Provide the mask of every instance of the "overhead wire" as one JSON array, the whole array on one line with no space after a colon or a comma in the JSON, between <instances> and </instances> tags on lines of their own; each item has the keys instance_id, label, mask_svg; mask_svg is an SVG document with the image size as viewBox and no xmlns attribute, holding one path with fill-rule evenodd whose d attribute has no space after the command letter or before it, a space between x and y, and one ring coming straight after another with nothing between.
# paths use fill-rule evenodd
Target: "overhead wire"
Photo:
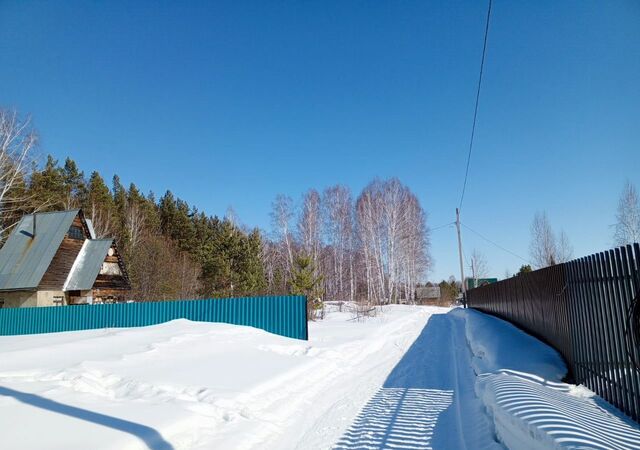
<instances>
[{"instance_id":1,"label":"overhead wire","mask_svg":"<svg viewBox=\"0 0 640 450\"><path fill-rule=\"evenodd\" d=\"M445 227L450 226L455 224L455 222L451 222L444 224L430 229L429 231L435 231L441 229Z\"/></svg>"},{"instance_id":2,"label":"overhead wire","mask_svg":"<svg viewBox=\"0 0 640 450\"><path fill-rule=\"evenodd\" d=\"M475 230L463 223L461 223L461 225L487 242L508 253L520 259L525 262L525 263L530 264L530 263L527 259L504 247L491 240Z\"/></svg>"},{"instance_id":3,"label":"overhead wire","mask_svg":"<svg viewBox=\"0 0 640 450\"><path fill-rule=\"evenodd\" d=\"M481 88L483 75L483 71L486 53L489 28L492 5L492 0L489 0L485 29L483 47L481 62L478 81L475 103L474 113L470 139L463 186L459 205L459 209L461 210L466 190L467 181L469 172L470 162L473 146L476 126Z\"/></svg>"}]
</instances>

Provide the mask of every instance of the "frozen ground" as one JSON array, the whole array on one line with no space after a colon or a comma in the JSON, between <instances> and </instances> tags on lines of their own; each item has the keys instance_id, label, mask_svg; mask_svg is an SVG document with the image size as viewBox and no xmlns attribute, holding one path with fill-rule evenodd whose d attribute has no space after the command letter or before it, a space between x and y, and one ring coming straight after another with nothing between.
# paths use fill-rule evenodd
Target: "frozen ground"
<instances>
[{"instance_id":1,"label":"frozen ground","mask_svg":"<svg viewBox=\"0 0 640 450\"><path fill-rule=\"evenodd\" d=\"M512 450L565 449L640 449L640 426L631 420L583 386L577 386L561 382L567 369L557 352L508 323L472 310L456 309L449 316L464 318L466 336L473 354L471 362L476 375L476 393L482 400L493 422L496 435L502 443Z\"/></svg>"},{"instance_id":2,"label":"frozen ground","mask_svg":"<svg viewBox=\"0 0 640 450\"><path fill-rule=\"evenodd\" d=\"M298 341L251 328L180 320L145 328L95 330L29 336L0 337L0 447L15 449L158 449L327 448L337 441L419 334L432 314L446 312L443 308L388 306L381 314L364 322L353 322L350 313L331 312L326 320L310 324L310 342Z\"/></svg>"},{"instance_id":3,"label":"frozen ground","mask_svg":"<svg viewBox=\"0 0 640 450\"><path fill-rule=\"evenodd\" d=\"M503 449L584 448L615 449L640 448L640 429L586 389L559 382L567 370L556 352L504 322L469 310L389 305L380 315L362 322L353 321L350 313L331 312L325 320L310 324L310 342L279 337L253 328L180 320L145 328L96 330L31 336L0 337L0 448L17 449L327 449Z\"/></svg>"}]
</instances>

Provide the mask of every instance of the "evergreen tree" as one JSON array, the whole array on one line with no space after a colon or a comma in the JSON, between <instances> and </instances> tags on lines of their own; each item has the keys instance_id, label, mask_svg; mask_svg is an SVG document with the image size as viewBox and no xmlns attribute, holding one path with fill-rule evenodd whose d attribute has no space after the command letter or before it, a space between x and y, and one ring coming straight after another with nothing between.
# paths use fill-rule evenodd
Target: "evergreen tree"
<instances>
[{"instance_id":1,"label":"evergreen tree","mask_svg":"<svg viewBox=\"0 0 640 450\"><path fill-rule=\"evenodd\" d=\"M64 180L62 171L58 165L58 161L54 159L51 155L48 155L45 165L42 171L37 171L32 174L30 185L30 194L33 200L34 204L42 205L42 210L49 211L64 209L65 205L65 191Z\"/></svg>"},{"instance_id":2,"label":"evergreen tree","mask_svg":"<svg viewBox=\"0 0 640 450\"><path fill-rule=\"evenodd\" d=\"M519 274L532 272L532 267L528 264L524 265L522 265L519 270L518 273Z\"/></svg>"},{"instance_id":3,"label":"evergreen tree","mask_svg":"<svg viewBox=\"0 0 640 450\"><path fill-rule=\"evenodd\" d=\"M130 236L126 221L127 197L127 192L122 184L118 175L114 175L112 187L114 209L112 213L113 217L113 230L116 239L124 254L128 253L130 241Z\"/></svg>"},{"instance_id":4,"label":"evergreen tree","mask_svg":"<svg viewBox=\"0 0 640 450\"><path fill-rule=\"evenodd\" d=\"M112 235L113 231L112 216L112 212L114 207L113 202L113 198L109 189L103 179L97 171L93 171L91 175L88 185L87 193L83 209L85 216L92 221L97 237L104 237Z\"/></svg>"},{"instance_id":5,"label":"evergreen tree","mask_svg":"<svg viewBox=\"0 0 640 450\"><path fill-rule=\"evenodd\" d=\"M168 191L158 202L151 192L145 197L132 182L126 190L117 174L113 177L111 190L98 172L92 172L87 182L75 162L68 157L62 167L50 156L41 170L35 168L28 184L23 187L41 205L45 199L48 210L82 207L86 217L92 221L97 237L112 236L116 238L121 251L128 263L134 294L138 300L207 296L234 296L255 295L268 291L262 259L263 247L262 237L258 229L246 232L231 220L205 215ZM279 283L286 290L284 278ZM305 277L303 269L299 275Z\"/></svg>"},{"instance_id":6,"label":"evergreen tree","mask_svg":"<svg viewBox=\"0 0 640 450\"><path fill-rule=\"evenodd\" d=\"M161 198L158 205L159 211L161 230L162 234L167 235L171 235L174 221L177 213L177 209L174 196L173 196L172 192L168 190Z\"/></svg>"},{"instance_id":7,"label":"evergreen tree","mask_svg":"<svg viewBox=\"0 0 640 450\"><path fill-rule=\"evenodd\" d=\"M155 196L153 192L149 192L144 203L145 223L146 224L145 229L147 234L159 235L161 231L160 218L159 208L156 202Z\"/></svg>"},{"instance_id":8,"label":"evergreen tree","mask_svg":"<svg viewBox=\"0 0 640 450\"><path fill-rule=\"evenodd\" d=\"M311 299L319 299L322 293L321 292L320 284L322 280L321 277L314 275L315 269L311 257L303 254L296 256L294 262L295 264L292 278L290 285L291 293L295 295L304 295Z\"/></svg>"},{"instance_id":9,"label":"evergreen tree","mask_svg":"<svg viewBox=\"0 0 640 450\"><path fill-rule=\"evenodd\" d=\"M307 305L308 317L312 319L315 317L315 310L322 308L321 298L322 292L321 287L322 277L316 276L312 258L304 254L296 256L294 263L294 267L290 284L291 293L295 295L303 295L307 297Z\"/></svg>"},{"instance_id":10,"label":"evergreen tree","mask_svg":"<svg viewBox=\"0 0 640 450\"><path fill-rule=\"evenodd\" d=\"M245 257L243 272L245 279L245 294L260 294L265 292L267 287L263 264L261 259L262 249L262 238L258 229L256 227L249 235L245 237L246 242Z\"/></svg>"},{"instance_id":11,"label":"evergreen tree","mask_svg":"<svg viewBox=\"0 0 640 450\"><path fill-rule=\"evenodd\" d=\"M83 204L86 198L87 190L83 172L79 170L75 162L71 158L66 158L64 166L61 171L64 195L64 208L69 209L76 208Z\"/></svg>"},{"instance_id":12,"label":"evergreen tree","mask_svg":"<svg viewBox=\"0 0 640 450\"><path fill-rule=\"evenodd\" d=\"M455 279L451 281L442 280L438 285L440 288L440 296L444 303L451 304L457 297L459 290L456 283L455 284Z\"/></svg>"}]
</instances>

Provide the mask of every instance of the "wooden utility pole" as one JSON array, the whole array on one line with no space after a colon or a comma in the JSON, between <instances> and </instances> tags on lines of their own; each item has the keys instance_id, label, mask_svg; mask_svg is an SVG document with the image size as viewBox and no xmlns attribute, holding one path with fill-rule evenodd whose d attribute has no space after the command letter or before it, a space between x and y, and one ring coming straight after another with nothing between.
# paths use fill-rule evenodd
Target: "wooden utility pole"
<instances>
[{"instance_id":1,"label":"wooden utility pole","mask_svg":"<svg viewBox=\"0 0 640 450\"><path fill-rule=\"evenodd\" d=\"M466 290L464 274L463 258L462 249L461 233L460 228L460 219L459 208L456 208L456 224L458 241L459 259L461 279L462 290L463 296L463 303L466 308Z\"/></svg>"}]
</instances>

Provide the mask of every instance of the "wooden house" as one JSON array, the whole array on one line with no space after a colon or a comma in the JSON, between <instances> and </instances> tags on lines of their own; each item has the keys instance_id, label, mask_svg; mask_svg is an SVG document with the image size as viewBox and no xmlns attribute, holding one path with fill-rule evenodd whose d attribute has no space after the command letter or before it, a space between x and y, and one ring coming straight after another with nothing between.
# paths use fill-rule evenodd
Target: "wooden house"
<instances>
[{"instance_id":1,"label":"wooden house","mask_svg":"<svg viewBox=\"0 0 640 450\"><path fill-rule=\"evenodd\" d=\"M131 288L126 268L113 239L96 239L92 224L80 209L74 210L25 215L15 227L0 251L0 307L21 307L123 302Z\"/></svg>"}]
</instances>

